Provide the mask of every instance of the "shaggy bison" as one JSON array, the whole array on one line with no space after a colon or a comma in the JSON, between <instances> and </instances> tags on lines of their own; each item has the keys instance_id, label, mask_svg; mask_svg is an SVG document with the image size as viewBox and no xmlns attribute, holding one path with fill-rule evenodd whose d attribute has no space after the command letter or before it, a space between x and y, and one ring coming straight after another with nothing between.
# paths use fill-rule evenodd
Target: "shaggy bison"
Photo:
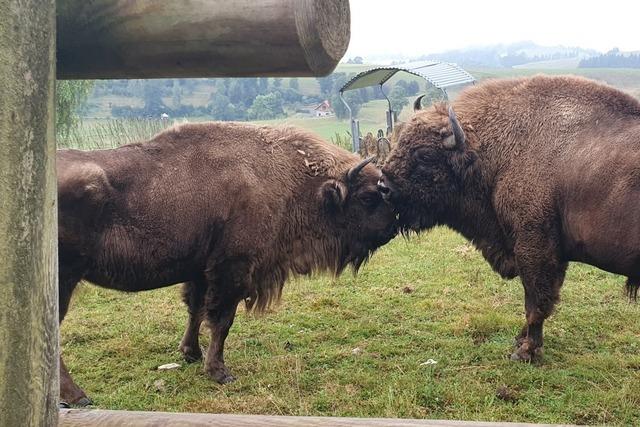
<instances>
[{"instance_id":1,"label":"shaggy bison","mask_svg":"<svg viewBox=\"0 0 640 427\"><path fill-rule=\"evenodd\" d=\"M568 261L580 261L627 277L627 293L635 298L640 282L640 143L640 104L636 99L610 87L583 78L538 76L531 78L491 81L466 89L449 109L440 104L416 113L401 134L398 145L392 152L384 167L379 189L398 210L401 228L420 231L442 223L458 231L475 244L495 271L505 278L520 276L525 290L526 323L517 338L513 360L530 360L542 353L544 320L549 316L558 300Z\"/></svg>"},{"instance_id":2,"label":"shaggy bison","mask_svg":"<svg viewBox=\"0 0 640 427\"><path fill-rule=\"evenodd\" d=\"M290 274L306 275L314 271L327 271L337 274L350 265L356 270L375 249L389 241L397 232L395 212L383 200L377 189L380 171L357 156L297 129L264 127L230 123L183 124L162 132L149 141L127 145L116 149L89 152L66 150L58 151L60 320L64 319L74 287L83 279L103 287L131 292L149 290L184 282L184 301L188 305L189 321L180 349L188 361L202 358L197 336L202 319L208 320L212 335L204 369L216 382L225 383L234 379L224 364L223 347L239 302L244 301L249 309L262 310L279 297L284 283ZM73 381L61 360L61 398L71 403L84 404L89 402L84 393Z\"/></svg>"}]
</instances>

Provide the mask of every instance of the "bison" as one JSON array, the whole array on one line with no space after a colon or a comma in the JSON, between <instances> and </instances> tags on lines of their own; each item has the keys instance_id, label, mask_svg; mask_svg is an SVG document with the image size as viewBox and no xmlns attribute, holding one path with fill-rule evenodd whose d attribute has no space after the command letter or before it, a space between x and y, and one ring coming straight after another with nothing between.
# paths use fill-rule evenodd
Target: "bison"
<instances>
[{"instance_id":1,"label":"bison","mask_svg":"<svg viewBox=\"0 0 640 427\"><path fill-rule=\"evenodd\" d=\"M459 232L474 243L494 270L505 278L520 277L525 291L526 322L517 338L512 359L528 361L541 356L543 347L543 322L551 313L558 300L568 262L577 260L627 277L627 294L636 297L640 280L640 160L640 103L629 95L610 87L584 78L536 76L529 78L490 81L465 89L450 108L441 103L417 112L401 133L398 144L384 165L378 190L397 208L401 230L421 231L441 223Z\"/></svg>"},{"instance_id":2,"label":"bison","mask_svg":"<svg viewBox=\"0 0 640 427\"><path fill-rule=\"evenodd\" d=\"M197 335L204 318L211 328L211 343L207 352L204 370L217 382L226 383L235 379L224 364L223 347L239 302L244 301L248 308L260 311L279 298L288 275L306 275L316 271L328 271L336 275L348 266L358 269L378 247L392 239L397 232L396 213L383 200L376 186L382 172L370 162L295 128L279 128L233 123L181 124L160 133L147 142L131 144L114 149L93 151L61 150L57 156L59 203L59 321L63 321L75 286L81 279L107 288L131 292L149 290L184 282L183 298L188 307L189 317L187 328L179 348L189 362L202 358ZM61 399L81 406L90 402L68 373L60 358Z\"/></svg>"}]
</instances>

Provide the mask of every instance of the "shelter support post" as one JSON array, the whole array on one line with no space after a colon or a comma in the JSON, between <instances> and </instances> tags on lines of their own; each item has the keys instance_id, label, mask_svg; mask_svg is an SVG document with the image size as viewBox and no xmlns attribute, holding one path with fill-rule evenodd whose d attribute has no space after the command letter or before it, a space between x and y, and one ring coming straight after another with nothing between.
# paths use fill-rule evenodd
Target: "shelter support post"
<instances>
[{"instance_id":1,"label":"shelter support post","mask_svg":"<svg viewBox=\"0 0 640 427\"><path fill-rule=\"evenodd\" d=\"M58 350L57 237L54 120L55 54L55 0L0 0L0 97L2 104L0 111L0 234L0 350L0 426L54 426L58 421Z\"/></svg>"},{"instance_id":2,"label":"shelter support post","mask_svg":"<svg viewBox=\"0 0 640 427\"><path fill-rule=\"evenodd\" d=\"M360 135L359 122L354 118L352 109L347 102L344 97L343 91L339 91L339 96L341 100L347 109L349 114L350 125L350 129L352 142L352 149L354 153L358 153L360 148Z\"/></svg>"}]
</instances>

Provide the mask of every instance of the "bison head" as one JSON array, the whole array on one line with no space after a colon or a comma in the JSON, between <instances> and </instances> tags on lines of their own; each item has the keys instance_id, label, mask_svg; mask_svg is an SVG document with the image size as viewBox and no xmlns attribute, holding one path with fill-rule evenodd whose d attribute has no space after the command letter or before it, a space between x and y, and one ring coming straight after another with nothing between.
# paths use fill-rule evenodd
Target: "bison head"
<instances>
[{"instance_id":1,"label":"bison head","mask_svg":"<svg viewBox=\"0 0 640 427\"><path fill-rule=\"evenodd\" d=\"M416 231L430 228L440 223L446 223L448 213L453 211L460 198L459 195L473 170L476 154L468 144L463 130L452 108L439 104L416 114L403 130L398 140L398 144L390 154L383 168L383 174L377 187L385 200L390 201L399 214L400 226L405 230L409 229Z\"/></svg>"},{"instance_id":2,"label":"bison head","mask_svg":"<svg viewBox=\"0 0 640 427\"><path fill-rule=\"evenodd\" d=\"M391 240L397 233L396 213L391 205L385 202L376 185L381 177L381 171L370 162L375 158L371 157L345 171L343 176L338 179L329 179L321 185L320 195L327 213L337 228L336 235L340 241L340 249L339 260L335 269L337 273L350 263L356 270L365 261L374 250Z\"/></svg>"}]
</instances>

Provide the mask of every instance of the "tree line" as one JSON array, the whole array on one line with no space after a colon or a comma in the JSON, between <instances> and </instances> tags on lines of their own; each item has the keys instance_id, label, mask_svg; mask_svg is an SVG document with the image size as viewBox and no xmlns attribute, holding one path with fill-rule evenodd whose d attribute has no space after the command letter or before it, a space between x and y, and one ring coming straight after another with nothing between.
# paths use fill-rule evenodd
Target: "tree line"
<instances>
[{"instance_id":1,"label":"tree line","mask_svg":"<svg viewBox=\"0 0 640 427\"><path fill-rule=\"evenodd\" d=\"M622 54L616 47L610 51L604 54L584 59L580 61L579 66L581 68L640 68L640 53L626 54Z\"/></svg>"},{"instance_id":2,"label":"tree line","mask_svg":"<svg viewBox=\"0 0 640 427\"><path fill-rule=\"evenodd\" d=\"M94 96L117 95L141 100L141 106L129 106L115 105L111 106L111 116L119 118L148 117L159 117L164 113L174 117L187 117L202 116L217 120L269 120L300 112L308 111L308 108L325 100L329 101L337 117L343 119L348 117L348 110L339 97L339 90L348 81L355 76L355 73L336 72L328 76L316 79L319 89L319 94L301 91L300 79L264 78L175 79L137 80L113 80L96 82ZM391 101L394 110L400 112L408 103L406 97L417 95L421 88L416 80L399 80L392 84L385 84L383 89ZM345 92L344 97L356 115L363 104L375 99L385 99L379 87L370 87ZM184 101L193 94L198 88L202 89L203 85L208 86L209 97L206 105L196 106Z\"/></svg>"}]
</instances>

